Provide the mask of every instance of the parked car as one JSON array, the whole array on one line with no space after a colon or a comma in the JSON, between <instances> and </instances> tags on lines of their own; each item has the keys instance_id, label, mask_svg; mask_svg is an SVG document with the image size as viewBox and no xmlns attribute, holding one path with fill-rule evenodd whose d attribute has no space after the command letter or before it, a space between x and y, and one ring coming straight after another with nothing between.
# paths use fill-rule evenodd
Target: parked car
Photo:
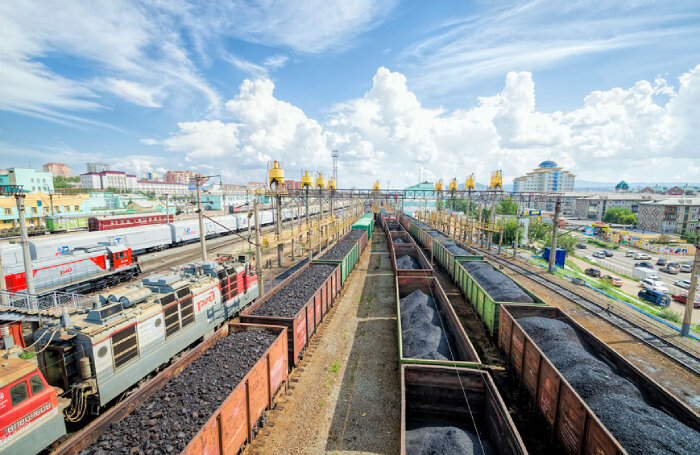
<instances>
[{"instance_id":1,"label":"parked car","mask_svg":"<svg viewBox=\"0 0 700 455\"><path fill-rule=\"evenodd\" d=\"M678 270L677 268L667 265L663 267L660 267L659 271L666 273L676 275L674 274L678 274Z\"/></svg>"},{"instance_id":2,"label":"parked car","mask_svg":"<svg viewBox=\"0 0 700 455\"><path fill-rule=\"evenodd\" d=\"M689 289L690 287L690 281L688 280L678 280L674 282L674 285L685 289Z\"/></svg>"},{"instance_id":3,"label":"parked car","mask_svg":"<svg viewBox=\"0 0 700 455\"><path fill-rule=\"evenodd\" d=\"M628 251L625 253L625 257L634 257L635 254L637 254L633 251Z\"/></svg>"},{"instance_id":4,"label":"parked car","mask_svg":"<svg viewBox=\"0 0 700 455\"><path fill-rule=\"evenodd\" d=\"M646 301L661 307L667 307L670 305L670 301L669 296L664 293L654 290L648 289L644 289L639 291L638 296L641 300Z\"/></svg>"},{"instance_id":5,"label":"parked car","mask_svg":"<svg viewBox=\"0 0 700 455\"><path fill-rule=\"evenodd\" d=\"M668 261L666 259L660 258L656 261L656 265L661 266L666 266Z\"/></svg>"},{"instance_id":6,"label":"parked car","mask_svg":"<svg viewBox=\"0 0 700 455\"><path fill-rule=\"evenodd\" d=\"M583 243L578 243L576 246L576 248L581 249L587 249L587 245Z\"/></svg>"},{"instance_id":7,"label":"parked car","mask_svg":"<svg viewBox=\"0 0 700 455\"><path fill-rule=\"evenodd\" d=\"M683 264L680 264L680 271L686 273L690 273L692 270L692 264L685 263L681 263Z\"/></svg>"},{"instance_id":8,"label":"parked car","mask_svg":"<svg viewBox=\"0 0 700 455\"><path fill-rule=\"evenodd\" d=\"M640 285L645 289L650 289L662 292L667 292L670 290L660 281L648 279L649 278L640 280Z\"/></svg>"},{"instance_id":9,"label":"parked car","mask_svg":"<svg viewBox=\"0 0 700 455\"><path fill-rule=\"evenodd\" d=\"M651 260L651 256L646 253L639 252L635 252L633 258L636 260Z\"/></svg>"},{"instance_id":10,"label":"parked car","mask_svg":"<svg viewBox=\"0 0 700 455\"><path fill-rule=\"evenodd\" d=\"M642 267L647 268L653 270L654 268L653 264L649 262L644 261L644 262L635 263L635 267Z\"/></svg>"},{"instance_id":11,"label":"parked car","mask_svg":"<svg viewBox=\"0 0 700 455\"><path fill-rule=\"evenodd\" d=\"M592 277L600 277L601 275L601 273L599 269L595 268L587 268L584 273Z\"/></svg>"},{"instance_id":12,"label":"parked car","mask_svg":"<svg viewBox=\"0 0 700 455\"><path fill-rule=\"evenodd\" d=\"M591 255L596 258L603 258L603 260L606 256L605 252L603 251L596 251Z\"/></svg>"},{"instance_id":13,"label":"parked car","mask_svg":"<svg viewBox=\"0 0 700 455\"><path fill-rule=\"evenodd\" d=\"M687 294L677 294L679 295L673 294L673 299L684 305L687 303ZM694 299L693 306L695 308L700 308L700 295L696 295Z\"/></svg>"},{"instance_id":14,"label":"parked car","mask_svg":"<svg viewBox=\"0 0 700 455\"><path fill-rule=\"evenodd\" d=\"M670 267L673 267L679 270L680 272L680 263L674 262L668 262L666 265Z\"/></svg>"},{"instance_id":15,"label":"parked car","mask_svg":"<svg viewBox=\"0 0 700 455\"><path fill-rule=\"evenodd\" d=\"M606 257L613 257L613 252L609 250L604 250L604 253Z\"/></svg>"},{"instance_id":16,"label":"parked car","mask_svg":"<svg viewBox=\"0 0 700 455\"><path fill-rule=\"evenodd\" d=\"M609 275L603 275L602 280L607 282L612 285L616 287L621 287L623 283L621 279L620 278Z\"/></svg>"}]
</instances>

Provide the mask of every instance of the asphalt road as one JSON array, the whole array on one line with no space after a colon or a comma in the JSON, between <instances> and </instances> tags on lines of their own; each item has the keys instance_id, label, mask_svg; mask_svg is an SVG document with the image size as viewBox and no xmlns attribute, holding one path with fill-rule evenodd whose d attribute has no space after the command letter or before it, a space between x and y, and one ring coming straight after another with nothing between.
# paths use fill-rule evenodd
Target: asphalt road
<instances>
[{"instance_id":1,"label":"asphalt road","mask_svg":"<svg viewBox=\"0 0 700 455\"><path fill-rule=\"evenodd\" d=\"M591 249L592 245L588 245L589 248L585 250L580 249L576 250L576 255L583 257L617 272L633 277L634 264L642 261L625 256L626 249L615 250L612 257L600 258L592 258L593 251L603 251L600 249ZM652 259L643 261L654 264L654 271L669 289L671 293L688 292L688 290L676 286L674 282L680 280L690 280L691 273L687 272L680 272L675 275L665 273L660 271L660 266L655 265L658 258L662 258L679 263L683 262L692 263L692 257L688 256L682 256L653 254L649 253ZM629 249L633 251L640 251L635 249Z\"/></svg>"}]
</instances>

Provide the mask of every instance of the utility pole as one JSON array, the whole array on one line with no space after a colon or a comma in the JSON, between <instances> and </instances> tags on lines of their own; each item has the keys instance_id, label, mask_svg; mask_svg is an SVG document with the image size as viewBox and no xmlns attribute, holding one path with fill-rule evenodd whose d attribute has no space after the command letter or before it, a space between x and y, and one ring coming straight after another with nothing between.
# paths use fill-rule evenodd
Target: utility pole
<instances>
[{"instance_id":1,"label":"utility pole","mask_svg":"<svg viewBox=\"0 0 700 455\"><path fill-rule=\"evenodd\" d=\"M519 215L520 211L520 207L518 207L516 212L516 216L515 218L516 222L515 235L513 253L513 257L515 258L517 254L518 245L519 241L520 225L520 219Z\"/></svg>"},{"instance_id":2,"label":"utility pole","mask_svg":"<svg viewBox=\"0 0 700 455\"><path fill-rule=\"evenodd\" d=\"M493 234L493 230L495 227L495 191L491 200L490 215L489 228L487 232L487 251L488 249L490 252L492 240Z\"/></svg>"},{"instance_id":3,"label":"utility pole","mask_svg":"<svg viewBox=\"0 0 700 455\"><path fill-rule=\"evenodd\" d=\"M553 220L552 242L551 244L549 261L548 268L548 273L554 273L556 251L557 245L557 235L561 205L560 199L555 202L555 210Z\"/></svg>"},{"instance_id":4,"label":"utility pole","mask_svg":"<svg viewBox=\"0 0 700 455\"><path fill-rule=\"evenodd\" d=\"M6 284L4 270L2 260L2 255L0 252L0 305L5 306L9 305L9 301L8 296L6 290Z\"/></svg>"},{"instance_id":5,"label":"utility pole","mask_svg":"<svg viewBox=\"0 0 700 455\"><path fill-rule=\"evenodd\" d=\"M278 241L277 250L277 257L278 267L282 267L282 262L284 245L282 239L282 197L279 193L275 197L276 203L277 221L276 225L277 243Z\"/></svg>"},{"instance_id":6,"label":"utility pole","mask_svg":"<svg viewBox=\"0 0 700 455\"><path fill-rule=\"evenodd\" d=\"M308 242L307 249L308 249L309 261L311 261L313 252L312 249L312 234L310 221L309 216L309 202L308 187L305 192L305 212L307 232L307 238Z\"/></svg>"},{"instance_id":7,"label":"utility pole","mask_svg":"<svg viewBox=\"0 0 700 455\"><path fill-rule=\"evenodd\" d=\"M52 217L54 214L53 196L53 193L49 193L50 203L50 211ZM43 214L43 211L42 212Z\"/></svg>"},{"instance_id":8,"label":"utility pole","mask_svg":"<svg viewBox=\"0 0 700 455\"><path fill-rule=\"evenodd\" d=\"M25 275L27 294L31 295L36 294L33 277L30 252L29 247L27 228L25 216L24 194L17 194L15 195L19 219L20 233L20 242L22 247L24 263Z\"/></svg>"},{"instance_id":9,"label":"utility pole","mask_svg":"<svg viewBox=\"0 0 700 455\"><path fill-rule=\"evenodd\" d=\"M698 283L698 276L700 273L700 231L696 227L696 232L699 234L696 239L695 248L696 248L690 281L690 287L688 293L684 314L681 332L681 336L686 337L689 335L692 313L694 306L694 302L696 294L696 290Z\"/></svg>"},{"instance_id":10,"label":"utility pole","mask_svg":"<svg viewBox=\"0 0 700 455\"><path fill-rule=\"evenodd\" d=\"M168 223L170 222L169 211L169 197L168 193L165 193L165 197L166 211L165 209L166 215L166 223Z\"/></svg>"},{"instance_id":11,"label":"utility pole","mask_svg":"<svg viewBox=\"0 0 700 455\"><path fill-rule=\"evenodd\" d=\"M200 235L200 242L202 261L207 263L206 240L206 234L204 229L204 225L203 212L201 200L201 189L200 191L202 177L196 176L196 188L197 206L198 216Z\"/></svg>"},{"instance_id":12,"label":"utility pole","mask_svg":"<svg viewBox=\"0 0 700 455\"><path fill-rule=\"evenodd\" d=\"M259 290L259 295L261 298L264 294L264 284L262 262L261 240L260 223L259 210L257 198L254 198L254 219L256 228L255 231L256 271Z\"/></svg>"}]
</instances>

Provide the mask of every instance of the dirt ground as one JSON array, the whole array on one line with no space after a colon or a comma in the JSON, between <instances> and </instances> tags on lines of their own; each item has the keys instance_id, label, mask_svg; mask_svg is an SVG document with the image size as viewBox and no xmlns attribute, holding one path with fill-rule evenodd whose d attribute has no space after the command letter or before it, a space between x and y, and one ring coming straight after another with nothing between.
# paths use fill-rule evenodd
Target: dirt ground
<instances>
[{"instance_id":1,"label":"dirt ground","mask_svg":"<svg viewBox=\"0 0 700 455\"><path fill-rule=\"evenodd\" d=\"M377 229L354 271L347 280L340 296L308 348L304 359L290 375L290 390L278 400L277 408L268 414L268 423L245 453L252 454L291 454L358 453L393 454L399 452L400 410L400 389L396 340L395 287L386 240L382 232Z\"/></svg>"}]
</instances>

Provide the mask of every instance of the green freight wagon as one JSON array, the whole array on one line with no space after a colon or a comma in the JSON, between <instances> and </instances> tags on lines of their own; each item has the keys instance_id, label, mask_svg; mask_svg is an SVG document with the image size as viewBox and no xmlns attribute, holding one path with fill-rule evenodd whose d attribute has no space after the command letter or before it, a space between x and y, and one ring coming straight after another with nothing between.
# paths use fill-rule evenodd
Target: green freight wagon
<instances>
[{"instance_id":1,"label":"green freight wagon","mask_svg":"<svg viewBox=\"0 0 700 455\"><path fill-rule=\"evenodd\" d=\"M492 337L497 337L500 312L500 306L504 304L533 305L547 305L547 303L536 295L526 289L519 283L499 270L494 268L496 272L501 274L506 278L511 280L535 301L535 303L509 302L502 302L494 301L482 287L467 271L462 265L469 260L457 260L454 281L473 306Z\"/></svg>"},{"instance_id":2,"label":"green freight wagon","mask_svg":"<svg viewBox=\"0 0 700 455\"><path fill-rule=\"evenodd\" d=\"M87 229L88 225L88 216L49 216L45 218L45 224L48 231L53 233L56 232L61 232L71 230Z\"/></svg>"},{"instance_id":3,"label":"green freight wagon","mask_svg":"<svg viewBox=\"0 0 700 455\"><path fill-rule=\"evenodd\" d=\"M464 245L451 238L441 239L433 238L433 256L443 268L447 271L451 278L455 279L456 275L456 261L478 260L483 261L483 256L467 254L463 255L457 255L451 252L448 248L450 244L458 247L464 249Z\"/></svg>"},{"instance_id":4,"label":"green freight wagon","mask_svg":"<svg viewBox=\"0 0 700 455\"><path fill-rule=\"evenodd\" d=\"M344 242L338 242L332 247L327 250L326 253L317 259L312 260L313 263L323 263L340 264L341 268L341 287L343 286L346 280L359 260L360 250L360 244L356 241L352 242L346 241ZM324 259L324 255L334 249L340 249L344 251L347 250L347 254L341 259Z\"/></svg>"},{"instance_id":5,"label":"green freight wagon","mask_svg":"<svg viewBox=\"0 0 700 455\"><path fill-rule=\"evenodd\" d=\"M352 229L366 230L368 239L369 241L371 238L374 225L374 218L372 213L366 213L352 225Z\"/></svg>"}]
</instances>

